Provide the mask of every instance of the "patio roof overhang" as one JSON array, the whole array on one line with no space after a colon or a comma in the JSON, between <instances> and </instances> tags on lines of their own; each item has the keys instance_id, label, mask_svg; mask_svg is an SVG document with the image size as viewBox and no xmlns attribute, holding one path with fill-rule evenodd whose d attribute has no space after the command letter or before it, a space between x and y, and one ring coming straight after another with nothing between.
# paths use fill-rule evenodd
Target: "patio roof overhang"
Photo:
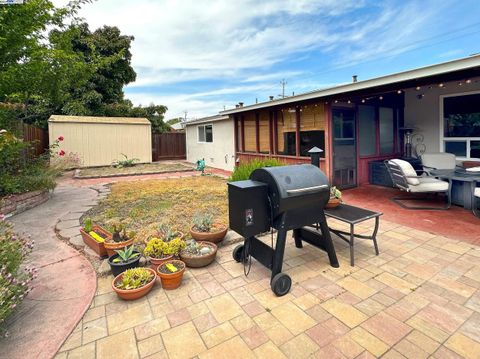
<instances>
[{"instance_id":1,"label":"patio roof overhang","mask_svg":"<svg viewBox=\"0 0 480 359\"><path fill-rule=\"evenodd\" d=\"M435 83L464 80L471 78L480 76L480 55L475 55L466 58L407 71L362 81L350 83L289 97L241 107L220 112L221 115L233 115L255 110L270 108L280 108L294 104L304 104L323 100L327 101L334 100L352 99L392 92L409 88L414 88L418 86L426 86Z\"/></svg>"}]
</instances>

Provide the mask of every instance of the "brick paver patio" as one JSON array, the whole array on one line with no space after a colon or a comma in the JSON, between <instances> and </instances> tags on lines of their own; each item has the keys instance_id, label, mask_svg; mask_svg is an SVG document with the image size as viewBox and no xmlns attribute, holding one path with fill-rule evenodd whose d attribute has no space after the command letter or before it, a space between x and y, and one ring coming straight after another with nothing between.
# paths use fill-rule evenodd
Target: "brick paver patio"
<instances>
[{"instance_id":1,"label":"brick paver patio","mask_svg":"<svg viewBox=\"0 0 480 359\"><path fill-rule=\"evenodd\" d=\"M111 276L98 279L98 289L91 307L58 353L57 358L201 358L366 358L382 356L386 358L439 358L480 358L480 247L420 231L382 220L379 237L380 255L375 257L371 241L356 241L356 266L350 268L348 248L339 238L334 239L341 266L337 269L329 267L326 254L307 244L303 249L295 248L293 240L288 241L283 269L294 279L291 292L282 298L275 297L269 287L270 272L254 260L249 276L245 278L242 265L233 261L231 254L233 245L220 248L216 262L204 269L188 269L181 287L173 291L164 291L159 283L147 297L133 302L119 300L111 288ZM368 226L358 227L368 231Z\"/></svg>"}]
</instances>

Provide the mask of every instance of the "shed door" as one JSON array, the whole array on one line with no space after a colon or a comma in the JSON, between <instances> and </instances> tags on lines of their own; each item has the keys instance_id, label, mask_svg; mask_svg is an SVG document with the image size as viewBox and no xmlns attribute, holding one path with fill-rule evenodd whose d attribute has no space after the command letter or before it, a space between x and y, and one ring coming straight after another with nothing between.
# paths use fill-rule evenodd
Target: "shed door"
<instances>
[{"instance_id":1,"label":"shed door","mask_svg":"<svg viewBox=\"0 0 480 359\"><path fill-rule=\"evenodd\" d=\"M333 185L342 188L355 187L357 180L357 164L355 126L355 114L354 110L348 109L332 109L333 127Z\"/></svg>"}]
</instances>

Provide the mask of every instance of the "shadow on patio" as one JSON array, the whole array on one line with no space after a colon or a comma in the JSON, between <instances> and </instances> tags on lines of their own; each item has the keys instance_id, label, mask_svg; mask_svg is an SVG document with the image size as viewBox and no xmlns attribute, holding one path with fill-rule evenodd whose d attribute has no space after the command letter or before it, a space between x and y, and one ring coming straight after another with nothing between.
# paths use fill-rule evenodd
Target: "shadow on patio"
<instances>
[{"instance_id":1,"label":"shadow on patio","mask_svg":"<svg viewBox=\"0 0 480 359\"><path fill-rule=\"evenodd\" d=\"M392 197L404 194L397 189L383 187L371 185L363 185L356 188L343 191L343 198L346 203L376 211L384 212L383 219L420 230L437 234L453 239L475 244L480 244L480 219L475 217L470 211L454 205L448 210L408 210L401 207L390 200Z\"/></svg>"}]
</instances>

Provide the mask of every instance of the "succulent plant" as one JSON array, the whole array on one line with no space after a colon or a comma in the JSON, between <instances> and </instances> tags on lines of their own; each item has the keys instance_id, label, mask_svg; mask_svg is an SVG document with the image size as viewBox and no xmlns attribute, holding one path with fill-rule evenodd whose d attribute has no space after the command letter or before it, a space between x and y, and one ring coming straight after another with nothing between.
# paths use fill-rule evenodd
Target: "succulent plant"
<instances>
[{"instance_id":1,"label":"succulent plant","mask_svg":"<svg viewBox=\"0 0 480 359\"><path fill-rule=\"evenodd\" d=\"M195 229L200 232L210 232L211 229L213 225L214 219L212 214L208 213L203 213L205 214L198 214L194 217L193 222Z\"/></svg>"},{"instance_id":2,"label":"succulent plant","mask_svg":"<svg viewBox=\"0 0 480 359\"><path fill-rule=\"evenodd\" d=\"M122 250L115 250L115 251L118 255L119 256L111 261L114 263L125 263L141 255L140 254L139 252L135 252L135 248L132 244L132 246L128 247Z\"/></svg>"},{"instance_id":3,"label":"succulent plant","mask_svg":"<svg viewBox=\"0 0 480 359\"><path fill-rule=\"evenodd\" d=\"M191 255L198 256L202 256L207 255L213 252L213 248L207 245L205 245L201 243L199 243L193 239L192 239L187 242L186 247L185 249L182 249L182 253L187 253Z\"/></svg>"},{"instance_id":4,"label":"succulent plant","mask_svg":"<svg viewBox=\"0 0 480 359\"><path fill-rule=\"evenodd\" d=\"M158 233L165 242L169 242L174 239L178 237L178 231L174 230L168 226L164 224L162 224L158 226Z\"/></svg>"},{"instance_id":5,"label":"succulent plant","mask_svg":"<svg viewBox=\"0 0 480 359\"><path fill-rule=\"evenodd\" d=\"M147 256L154 258L160 258L171 255L177 255L182 249L186 247L185 241L179 238L176 238L168 242L162 240L158 238L152 238L147 244L144 253Z\"/></svg>"},{"instance_id":6,"label":"succulent plant","mask_svg":"<svg viewBox=\"0 0 480 359\"><path fill-rule=\"evenodd\" d=\"M93 229L93 223L91 218L86 218L84 222L84 231L88 233L92 231Z\"/></svg>"},{"instance_id":7,"label":"succulent plant","mask_svg":"<svg viewBox=\"0 0 480 359\"><path fill-rule=\"evenodd\" d=\"M151 282L154 278L154 274L149 270L145 268L133 268L131 269L127 269L125 272L124 271L120 281L115 282L115 287L125 290L137 289Z\"/></svg>"},{"instance_id":8,"label":"succulent plant","mask_svg":"<svg viewBox=\"0 0 480 359\"><path fill-rule=\"evenodd\" d=\"M117 243L126 241L134 237L135 236L135 232L131 231L127 233L126 229L124 224L119 222L115 222L110 225L112 233L112 240Z\"/></svg>"}]
</instances>

